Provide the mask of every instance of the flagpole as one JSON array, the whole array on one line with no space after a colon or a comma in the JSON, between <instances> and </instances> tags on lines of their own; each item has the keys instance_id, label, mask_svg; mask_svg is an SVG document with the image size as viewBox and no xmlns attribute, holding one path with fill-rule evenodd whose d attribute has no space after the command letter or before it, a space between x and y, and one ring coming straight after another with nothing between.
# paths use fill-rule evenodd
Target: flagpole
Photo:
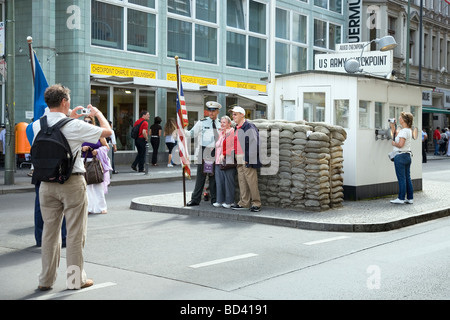
<instances>
[{"instance_id":1,"label":"flagpole","mask_svg":"<svg viewBox=\"0 0 450 320\"><path fill-rule=\"evenodd\" d=\"M33 79L33 84L35 81L35 61L32 46L32 42L33 40L31 36L28 36L27 39L28 44L29 48L29 53L31 64L32 75Z\"/></svg>"},{"instance_id":2,"label":"flagpole","mask_svg":"<svg viewBox=\"0 0 450 320\"><path fill-rule=\"evenodd\" d=\"M183 201L185 207L186 205L186 197L185 178L185 168L183 163L182 161L180 162L182 169L182 173L183 191ZM178 61L179 57L177 56L175 56L176 71L177 81L177 95L179 95L179 89L180 91L179 84L179 80L180 74L179 69L179 65ZM184 128L181 128L181 130L184 130ZM180 148L180 146L177 147Z\"/></svg>"}]
</instances>

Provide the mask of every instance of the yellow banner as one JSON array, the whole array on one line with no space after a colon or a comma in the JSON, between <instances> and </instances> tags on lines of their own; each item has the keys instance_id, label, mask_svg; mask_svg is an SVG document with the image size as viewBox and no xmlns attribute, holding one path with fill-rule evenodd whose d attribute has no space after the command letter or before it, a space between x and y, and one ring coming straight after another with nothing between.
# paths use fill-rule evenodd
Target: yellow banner
<instances>
[{"instance_id":1,"label":"yellow banner","mask_svg":"<svg viewBox=\"0 0 450 320\"><path fill-rule=\"evenodd\" d=\"M129 77L134 77L145 78L156 79L156 72L154 71L142 70L129 68L110 66L95 64L91 64L91 74L104 75L108 76Z\"/></svg>"},{"instance_id":2,"label":"yellow banner","mask_svg":"<svg viewBox=\"0 0 450 320\"><path fill-rule=\"evenodd\" d=\"M207 84L217 85L217 79L207 78L192 76L182 75L181 78L182 78L182 82L189 83L194 83L198 84L202 86L209 85ZM177 81L177 79L176 74L168 73L167 74L167 80L172 81Z\"/></svg>"},{"instance_id":3,"label":"yellow banner","mask_svg":"<svg viewBox=\"0 0 450 320\"><path fill-rule=\"evenodd\" d=\"M248 89L257 90L261 92L267 92L266 85L249 83L235 81L231 81L227 80L226 82L226 86L229 87L239 88Z\"/></svg>"}]
</instances>

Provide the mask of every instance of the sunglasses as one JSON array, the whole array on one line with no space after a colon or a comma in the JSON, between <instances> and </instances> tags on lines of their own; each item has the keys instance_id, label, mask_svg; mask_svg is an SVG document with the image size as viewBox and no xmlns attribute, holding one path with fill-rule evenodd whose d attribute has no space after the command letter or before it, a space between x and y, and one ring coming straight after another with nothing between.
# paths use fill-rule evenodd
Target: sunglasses
<instances>
[{"instance_id":1,"label":"sunglasses","mask_svg":"<svg viewBox=\"0 0 450 320\"><path fill-rule=\"evenodd\" d=\"M84 122L92 124L93 122L90 120L84 120Z\"/></svg>"},{"instance_id":2,"label":"sunglasses","mask_svg":"<svg viewBox=\"0 0 450 320\"><path fill-rule=\"evenodd\" d=\"M208 108L207 110L211 112L218 110L219 109L213 108Z\"/></svg>"}]
</instances>

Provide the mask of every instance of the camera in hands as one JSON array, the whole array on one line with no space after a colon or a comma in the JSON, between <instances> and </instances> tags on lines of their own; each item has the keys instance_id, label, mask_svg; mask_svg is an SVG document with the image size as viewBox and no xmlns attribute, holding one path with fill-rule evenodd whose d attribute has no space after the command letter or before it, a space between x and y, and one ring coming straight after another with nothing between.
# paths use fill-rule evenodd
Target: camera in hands
<instances>
[{"instance_id":1,"label":"camera in hands","mask_svg":"<svg viewBox=\"0 0 450 320\"><path fill-rule=\"evenodd\" d=\"M389 118L388 121L390 123L394 123L395 124L396 123L396 119L394 118Z\"/></svg>"},{"instance_id":2,"label":"camera in hands","mask_svg":"<svg viewBox=\"0 0 450 320\"><path fill-rule=\"evenodd\" d=\"M86 108L84 108L81 110L81 114L82 114L86 115L90 113L90 109Z\"/></svg>"}]
</instances>

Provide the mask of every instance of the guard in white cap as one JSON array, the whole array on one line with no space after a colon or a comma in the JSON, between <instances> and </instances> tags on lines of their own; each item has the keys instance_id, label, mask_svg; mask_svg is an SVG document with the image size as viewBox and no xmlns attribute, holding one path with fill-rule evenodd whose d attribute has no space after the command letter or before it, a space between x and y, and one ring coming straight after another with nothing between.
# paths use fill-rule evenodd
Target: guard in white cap
<instances>
[{"instance_id":1,"label":"guard in white cap","mask_svg":"<svg viewBox=\"0 0 450 320\"><path fill-rule=\"evenodd\" d=\"M209 101L205 103L209 116L197 122L191 130L186 131L186 136L197 138L195 142L197 153L197 168L196 183L190 200L187 204L187 206L195 206L200 205L202 193L205 183L207 174L213 174L213 172L206 172L206 168L210 168L209 163L212 169L214 168L215 152L215 145L219 135L218 130L220 127L220 122L217 118L221 107L221 104L215 101ZM214 177L209 180L211 200L211 204L216 203L216 186ZM206 160L207 164L204 165Z\"/></svg>"}]
</instances>

